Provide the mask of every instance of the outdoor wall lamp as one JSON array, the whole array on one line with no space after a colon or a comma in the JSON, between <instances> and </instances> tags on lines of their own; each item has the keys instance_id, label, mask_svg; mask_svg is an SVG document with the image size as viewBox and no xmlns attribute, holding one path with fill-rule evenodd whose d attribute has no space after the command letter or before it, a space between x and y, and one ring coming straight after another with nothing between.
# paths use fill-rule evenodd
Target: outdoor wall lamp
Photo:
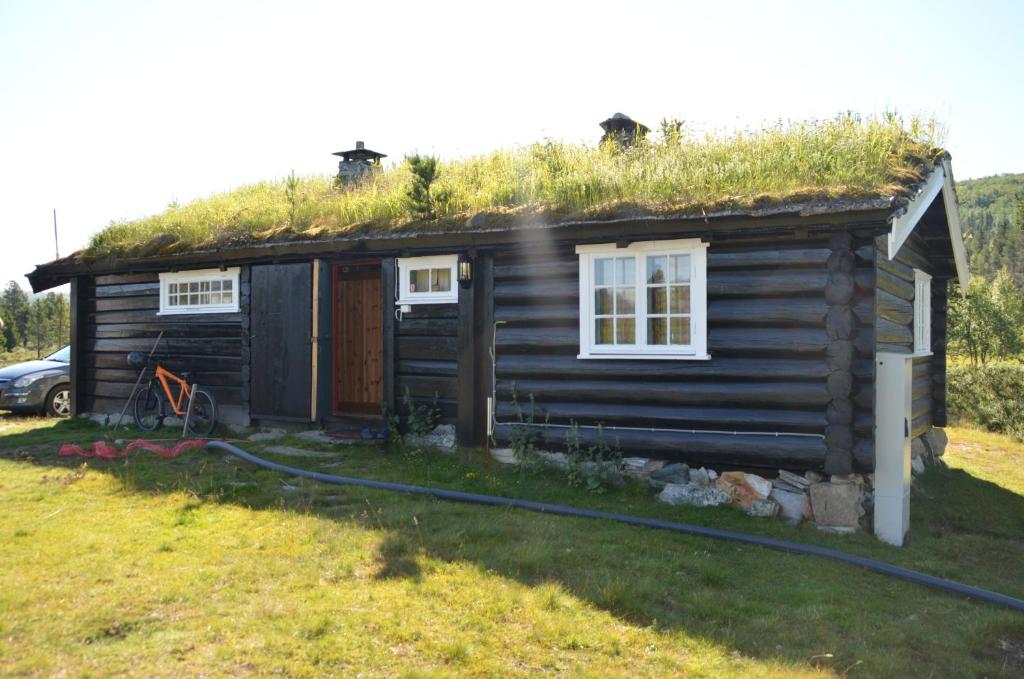
<instances>
[{"instance_id":1,"label":"outdoor wall lamp","mask_svg":"<svg viewBox=\"0 0 1024 679\"><path fill-rule=\"evenodd\" d=\"M457 280L462 288L469 288L472 282L472 260L466 253L459 255L457 262Z\"/></svg>"}]
</instances>

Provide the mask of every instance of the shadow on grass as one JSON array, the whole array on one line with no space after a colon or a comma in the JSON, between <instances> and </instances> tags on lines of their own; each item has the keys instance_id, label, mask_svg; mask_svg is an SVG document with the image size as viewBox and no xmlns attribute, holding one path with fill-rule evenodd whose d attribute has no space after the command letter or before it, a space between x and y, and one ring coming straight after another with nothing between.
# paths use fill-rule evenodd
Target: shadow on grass
<instances>
[{"instance_id":1,"label":"shadow on grass","mask_svg":"<svg viewBox=\"0 0 1024 679\"><path fill-rule=\"evenodd\" d=\"M381 532L376 558L378 579L421 581L434 561L472 563L480 570L533 586L554 583L567 592L631 624L681 630L694 637L708 639L749 656L841 671L859 661L869 675L904 675L928 667L948 667L966 654L980 660L979 671L998 676L999 656L992 651L993 639L1024 639L1024 626L1012 612L974 603L832 562L735 544L590 520L546 516L522 511L446 503L422 497L291 480L283 486L283 476L219 454L188 453L170 461L143 452L117 461L89 460L90 467L116 477L129 490L156 494L183 490L207 502L231 503L255 509L290 510ZM903 551L885 547L866 535L838 538L821 535L811 527L753 520L735 511L671 508L651 502L649 492L635 486L604 496L587 495L552 475L521 475L498 467L486 456L409 455L355 446L322 469L323 460L275 458L286 464L338 474L532 499L691 522L825 545L1022 596L1024 585L1017 564L1024 555L1024 497L958 470L931 468L915 488L913 545ZM51 467L77 467L83 459L57 457L57 443L72 441L84 444L103 437L103 431L88 423L67 420L50 428L0 437L0 457ZM263 457L260 444L242 444L243 448Z\"/></svg>"}]
</instances>

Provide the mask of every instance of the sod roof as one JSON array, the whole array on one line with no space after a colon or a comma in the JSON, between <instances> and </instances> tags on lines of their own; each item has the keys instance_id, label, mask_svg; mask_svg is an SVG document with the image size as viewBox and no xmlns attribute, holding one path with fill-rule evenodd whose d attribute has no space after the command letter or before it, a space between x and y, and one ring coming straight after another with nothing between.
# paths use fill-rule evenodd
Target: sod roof
<instances>
[{"instance_id":1,"label":"sod roof","mask_svg":"<svg viewBox=\"0 0 1024 679\"><path fill-rule=\"evenodd\" d=\"M159 215L113 223L93 236L88 247L36 271L111 258L147 258L293 241L365 239L431 233L484 231L638 216L688 217L721 214L760 214L799 208L822 212L891 207L914 190L942 155L940 127L932 120L842 115L832 119L781 123L741 131L697 134L669 125L634 147L623 149L611 144L596 146L550 141L465 159L440 162L430 191L433 216L424 219L408 195L413 176L407 161L375 173L357 186L339 187L331 176L293 177L246 186L181 205L172 205Z\"/></svg>"}]
</instances>

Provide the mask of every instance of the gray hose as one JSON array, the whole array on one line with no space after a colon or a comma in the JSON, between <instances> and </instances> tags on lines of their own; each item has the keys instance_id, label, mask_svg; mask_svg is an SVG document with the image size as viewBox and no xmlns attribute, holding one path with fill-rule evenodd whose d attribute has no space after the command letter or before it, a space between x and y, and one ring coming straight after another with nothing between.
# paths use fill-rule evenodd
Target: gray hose
<instances>
[{"instance_id":1,"label":"gray hose","mask_svg":"<svg viewBox=\"0 0 1024 679\"><path fill-rule=\"evenodd\" d=\"M746 543L786 552L813 555L847 563L912 582L943 590L978 600L1001 605L1024 612L1024 601L992 591L939 578L883 562L826 548L738 532L637 516L510 498L327 474L295 468L262 459L223 441L211 440L204 445L207 449L224 451L264 468L335 485L348 485L428 496L444 500L499 507L510 507L556 515L606 520L687 534Z\"/></svg>"}]
</instances>

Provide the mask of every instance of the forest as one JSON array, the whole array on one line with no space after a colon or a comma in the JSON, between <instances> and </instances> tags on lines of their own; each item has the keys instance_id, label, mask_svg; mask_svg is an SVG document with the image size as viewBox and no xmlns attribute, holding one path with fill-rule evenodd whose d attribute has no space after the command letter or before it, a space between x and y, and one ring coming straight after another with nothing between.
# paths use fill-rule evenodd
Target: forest
<instances>
[{"instance_id":1,"label":"forest","mask_svg":"<svg viewBox=\"0 0 1024 679\"><path fill-rule=\"evenodd\" d=\"M70 304L67 296L63 293L53 292L32 297L13 280L8 282L0 296L0 319L3 325L2 338L0 342L0 365L17 361L41 357L67 344L70 336Z\"/></svg>"}]
</instances>

